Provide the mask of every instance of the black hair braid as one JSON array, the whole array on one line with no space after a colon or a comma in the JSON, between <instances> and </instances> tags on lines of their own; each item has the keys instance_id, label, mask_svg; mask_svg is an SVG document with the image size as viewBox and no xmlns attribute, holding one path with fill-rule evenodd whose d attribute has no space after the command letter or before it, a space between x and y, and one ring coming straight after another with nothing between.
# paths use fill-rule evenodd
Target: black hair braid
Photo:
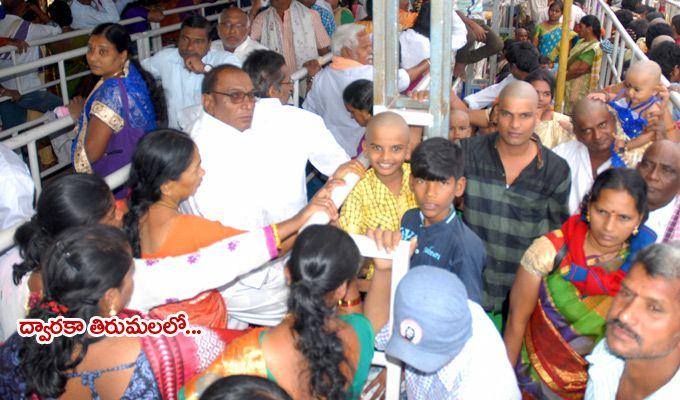
<instances>
[{"instance_id":1,"label":"black hair braid","mask_svg":"<svg viewBox=\"0 0 680 400\"><path fill-rule=\"evenodd\" d=\"M130 173L129 185L130 191L129 212L124 216L123 225L123 229L125 232L132 249L133 256L137 258L141 258L141 244L139 228L140 224L140 220L148 211L151 205L161 199L160 188L154 189L151 185L147 185L144 180L139 177L137 172L133 168Z\"/></svg>"},{"instance_id":2,"label":"black hair braid","mask_svg":"<svg viewBox=\"0 0 680 400\"><path fill-rule=\"evenodd\" d=\"M325 303L325 294L315 290L314 283L306 280L302 280L292 284L288 304L288 309L294 316L293 330L296 337L296 347L307 360L308 366L304 372L309 378L311 394L316 398L331 400L342 399L346 398L345 388L347 379L341 370L342 364L348 364L345 357L342 343L336 332L328 328L328 322L334 314L334 310Z\"/></svg>"},{"instance_id":3,"label":"black hair braid","mask_svg":"<svg viewBox=\"0 0 680 400\"><path fill-rule=\"evenodd\" d=\"M46 249L52 241L52 237L45 228L41 227L39 223L37 213L29 221L21 225L15 233L14 240L18 247L22 261L13 265L13 283L18 286L25 275L38 269L40 264L40 258Z\"/></svg>"}]
</instances>

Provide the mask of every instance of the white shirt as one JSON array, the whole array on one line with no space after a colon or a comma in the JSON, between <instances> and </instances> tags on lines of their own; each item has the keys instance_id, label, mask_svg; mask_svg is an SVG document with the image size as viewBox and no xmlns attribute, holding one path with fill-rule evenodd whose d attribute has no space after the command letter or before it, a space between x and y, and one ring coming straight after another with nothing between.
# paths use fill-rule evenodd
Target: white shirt
<instances>
[{"instance_id":1,"label":"white shirt","mask_svg":"<svg viewBox=\"0 0 680 400\"><path fill-rule=\"evenodd\" d=\"M235 49L233 53L225 50L223 44L221 40L216 40L211 43L211 50L223 51L234 55L243 63L250 53L256 50L267 50L267 47L254 40L247 36L245 40L238 46Z\"/></svg>"},{"instance_id":2,"label":"white shirt","mask_svg":"<svg viewBox=\"0 0 680 400\"><path fill-rule=\"evenodd\" d=\"M468 304L472 317L472 335L458 355L448 364L433 374L424 374L406 365L405 373L408 398L413 400L430 399L474 399L519 400L521 396L514 371L508 359L504 344L496 328L481 307L475 302L468 300ZM375 343L377 349L385 349L391 330L387 324L376 336Z\"/></svg>"},{"instance_id":3,"label":"white shirt","mask_svg":"<svg viewBox=\"0 0 680 400\"><path fill-rule=\"evenodd\" d=\"M403 30L399 35L401 62L401 68L408 69L415 66L424 60L430 58L430 42L429 38L419 33L412 29Z\"/></svg>"},{"instance_id":4,"label":"white shirt","mask_svg":"<svg viewBox=\"0 0 680 400\"><path fill-rule=\"evenodd\" d=\"M503 88L512 82L517 81L517 79L511 74L510 74L501 81L482 90L465 97L464 100L468 105L470 109L483 109L488 107L496 100Z\"/></svg>"},{"instance_id":5,"label":"white shirt","mask_svg":"<svg viewBox=\"0 0 680 400\"><path fill-rule=\"evenodd\" d=\"M0 143L0 229L6 229L13 226L22 221L30 218L34 214L33 205L35 187L27 166L23 160L11 150L4 145Z\"/></svg>"},{"instance_id":6,"label":"white shirt","mask_svg":"<svg viewBox=\"0 0 680 400\"><path fill-rule=\"evenodd\" d=\"M620 379L624 369L625 361L611 353L606 345L606 339L602 339L598 344L593 351L586 359L590 364L588 371L588 381L584 400L615 400L618 389ZM680 368L670 381L646 398L646 400L664 400L677 399L680 392Z\"/></svg>"},{"instance_id":7,"label":"white shirt","mask_svg":"<svg viewBox=\"0 0 680 400\"><path fill-rule=\"evenodd\" d=\"M461 48L467 44L467 29L465 24L458 14L454 11L452 14L452 50L455 51ZM454 10L456 6L454 3Z\"/></svg>"},{"instance_id":8,"label":"white shirt","mask_svg":"<svg viewBox=\"0 0 680 400\"><path fill-rule=\"evenodd\" d=\"M89 6L81 3L76 0L72 0L70 7L73 19L71 26L75 29L86 29L93 28L100 24L110 22L117 23L120 19L119 12L112 0L93 0Z\"/></svg>"},{"instance_id":9,"label":"white shirt","mask_svg":"<svg viewBox=\"0 0 680 400\"><path fill-rule=\"evenodd\" d=\"M320 117L310 112L290 106L281 105L278 99L269 98L259 100L255 108L252 127L243 133L203 112L192 128L192 134L201 155L203 168L206 172L201 185L193 198L193 204L202 216L239 229L250 230L291 218L305 206L307 201L305 165L309 161L323 174L331 176L341 164L348 161L349 157L335 141Z\"/></svg>"},{"instance_id":10,"label":"white shirt","mask_svg":"<svg viewBox=\"0 0 680 400\"><path fill-rule=\"evenodd\" d=\"M679 196L677 196L663 207L650 212L648 218L645 223L645 225L652 229L657 235L656 242L660 244L663 240L668 226L678 201L680 201Z\"/></svg>"},{"instance_id":11,"label":"white shirt","mask_svg":"<svg viewBox=\"0 0 680 400\"><path fill-rule=\"evenodd\" d=\"M135 1L136 0L118 0L116 1L115 2L116 10L117 10L119 17L127 5Z\"/></svg>"},{"instance_id":12,"label":"white shirt","mask_svg":"<svg viewBox=\"0 0 680 400\"><path fill-rule=\"evenodd\" d=\"M307 95L303 104L303 108L321 116L340 146L352 157L356 156L358 146L365 130L352 117L345 107L342 97L344 89L352 82L361 79L373 80L374 67L370 65L363 65L346 69L338 69L331 66L323 69L315 76L312 89ZM403 68L398 70L398 91L403 91L408 88L410 81L408 74Z\"/></svg>"},{"instance_id":13,"label":"white shirt","mask_svg":"<svg viewBox=\"0 0 680 400\"><path fill-rule=\"evenodd\" d=\"M554 153L560 156L568 163L571 173L571 187L569 199L569 210L571 216L579 212L579 208L584 196L588 194L594 183L594 178L592 175L592 166L587 147L582 143L575 139L559 145L552 149ZM611 160L608 160L597 169L598 175L605 170L611 167Z\"/></svg>"},{"instance_id":14,"label":"white shirt","mask_svg":"<svg viewBox=\"0 0 680 400\"><path fill-rule=\"evenodd\" d=\"M0 80L0 84L8 89L14 90L18 90L23 93L30 89L43 85L38 75L38 68L20 74L16 80L14 76ZM26 37L21 36L20 39L28 41L35 40L60 34L61 28L48 25L30 23ZM22 24L27 23L21 18L15 15L7 14L4 19L0 20L0 37L16 38L15 34ZM16 65L22 65L39 59L40 55L40 50L39 46L30 47L22 54L16 53ZM0 55L0 69L7 68L13 66L9 51ZM17 80L19 84L17 87Z\"/></svg>"},{"instance_id":15,"label":"white shirt","mask_svg":"<svg viewBox=\"0 0 680 400\"><path fill-rule=\"evenodd\" d=\"M166 48L149 58L142 60L141 65L156 78L160 80L164 90L168 111L169 128L178 128L177 117L184 108L201 104L201 85L205 74L196 74L186 69L183 58L180 56L177 48ZM222 64L232 64L240 67L242 62L231 53L211 49L202 59L203 63L215 67Z\"/></svg>"}]
</instances>

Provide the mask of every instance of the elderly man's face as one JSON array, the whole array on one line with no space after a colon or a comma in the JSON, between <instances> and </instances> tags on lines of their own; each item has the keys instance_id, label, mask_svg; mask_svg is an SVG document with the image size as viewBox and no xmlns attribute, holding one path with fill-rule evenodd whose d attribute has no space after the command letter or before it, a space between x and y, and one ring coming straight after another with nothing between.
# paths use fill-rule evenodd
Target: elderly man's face
<instances>
[{"instance_id":1,"label":"elderly man's face","mask_svg":"<svg viewBox=\"0 0 680 400\"><path fill-rule=\"evenodd\" d=\"M670 146L677 146L677 144L663 142L663 144L658 143L650 147L645 153L637 168L647 183L648 189L648 203L651 210L663 207L667 204L677 195L680 188L680 160L678 148L674 149Z\"/></svg>"},{"instance_id":2,"label":"elderly man's face","mask_svg":"<svg viewBox=\"0 0 680 400\"><path fill-rule=\"evenodd\" d=\"M371 40L369 34L365 31L363 31L357 35L357 45L355 49L343 48L342 52L344 57L353 59L358 62L365 65L372 65L373 59L373 49Z\"/></svg>"},{"instance_id":3,"label":"elderly man's face","mask_svg":"<svg viewBox=\"0 0 680 400\"><path fill-rule=\"evenodd\" d=\"M519 97L506 97L500 101L498 106L497 127L500 138L509 146L520 146L525 144L530 140L537 122L536 118L537 104L535 100Z\"/></svg>"},{"instance_id":4,"label":"elderly man's face","mask_svg":"<svg viewBox=\"0 0 680 400\"><path fill-rule=\"evenodd\" d=\"M191 56L196 56L203 58L208 52L210 45L208 34L208 30L203 28L196 28L186 27L181 30L177 46L180 56L184 59Z\"/></svg>"},{"instance_id":5,"label":"elderly man's face","mask_svg":"<svg viewBox=\"0 0 680 400\"><path fill-rule=\"evenodd\" d=\"M615 354L625 359L650 359L663 358L674 352L680 352L680 279L669 279L662 277L650 277L641 264L635 264L626 277L619 292L613 300L608 319L606 337L608 347Z\"/></svg>"},{"instance_id":6,"label":"elderly man's face","mask_svg":"<svg viewBox=\"0 0 680 400\"><path fill-rule=\"evenodd\" d=\"M587 147L590 154L599 155L609 154L610 147L614 139L615 127L615 122L612 115L603 107L593 110L588 110L582 113L573 116L574 130L577 139Z\"/></svg>"},{"instance_id":7,"label":"elderly man's face","mask_svg":"<svg viewBox=\"0 0 680 400\"><path fill-rule=\"evenodd\" d=\"M243 12L237 9L228 9L222 16L221 21L218 25L218 33L225 49L233 52L239 45L245 41L249 33L248 16Z\"/></svg>"},{"instance_id":8,"label":"elderly man's face","mask_svg":"<svg viewBox=\"0 0 680 400\"><path fill-rule=\"evenodd\" d=\"M203 104L206 112L221 121L241 131L251 128L255 101L252 82L248 74L242 71L224 70L219 73L218 78L213 91L203 95Z\"/></svg>"}]
</instances>

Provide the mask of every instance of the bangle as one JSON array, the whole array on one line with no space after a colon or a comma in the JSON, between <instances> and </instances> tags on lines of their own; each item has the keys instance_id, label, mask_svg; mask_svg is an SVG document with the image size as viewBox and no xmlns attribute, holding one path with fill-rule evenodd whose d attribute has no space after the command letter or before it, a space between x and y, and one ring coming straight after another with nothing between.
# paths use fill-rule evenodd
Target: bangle
<instances>
[{"instance_id":1,"label":"bangle","mask_svg":"<svg viewBox=\"0 0 680 400\"><path fill-rule=\"evenodd\" d=\"M360 304L361 302L361 298L359 295L357 298L350 300L339 299L338 304L339 307L348 308L356 306Z\"/></svg>"},{"instance_id":2,"label":"bangle","mask_svg":"<svg viewBox=\"0 0 680 400\"><path fill-rule=\"evenodd\" d=\"M277 250L281 250L281 242L278 230L278 226L275 224L271 224L273 236L274 234L275 243Z\"/></svg>"}]
</instances>

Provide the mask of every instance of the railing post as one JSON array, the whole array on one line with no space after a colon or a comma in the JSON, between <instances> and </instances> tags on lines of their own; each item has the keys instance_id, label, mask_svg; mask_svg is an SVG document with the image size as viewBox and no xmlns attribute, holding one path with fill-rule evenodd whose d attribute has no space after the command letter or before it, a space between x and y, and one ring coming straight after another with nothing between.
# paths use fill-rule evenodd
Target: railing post
<instances>
[{"instance_id":1,"label":"railing post","mask_svg":"<svg viewBox=\"0 0 680 400\"><path fill-rule=\"evenodd\" d=\"M65 63L63 59L58 62L58 69L60 85L61 95L64 106L69 103L69 96L67 82L66 78Z\"/></svg>"},{"instance_id":2,"label":"railing post","mask_svg":"<svg viewBox=\"0 0 680 400\"><path fill-rule=\"evenodd\" d=\"M36 145L36 141L34 140L27 144L29 163L29 168L35 187L35 196L37 199L41 192L41 181L37 151Z\"/></svg>"}]
</instances>

